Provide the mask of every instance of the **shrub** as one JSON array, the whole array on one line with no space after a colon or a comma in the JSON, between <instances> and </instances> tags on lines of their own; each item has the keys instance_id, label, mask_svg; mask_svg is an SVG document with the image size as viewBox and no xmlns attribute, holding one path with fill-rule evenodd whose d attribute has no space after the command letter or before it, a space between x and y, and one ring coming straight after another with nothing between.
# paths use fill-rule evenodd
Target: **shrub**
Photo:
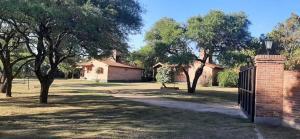
<instances>
[{"instance_id":1,"label":"shrub","mask_svg":"<svg viewBox=\"0 0 300 139\"><path fill-rule=\"evenodd\" d=\"M285 63L285 69L288 70L300 70L300 48L297 48L297 49L289 53L283 53L283 55L287 57L287 59Z\"/></svg>"},{"instance_id":2,"label":"shrub","mask_svg":"<svg viewBox=\"0 0 300 139\"><path fill-rule=\"evenodd\" d=\"M156 76L156 80L161 83L162 83L162 86L165 87L166 87L165 83L169 83L173 82L173 73L172 69L168 66L164 66L159 68L158 69Z\"/></svg>"},{"instance_id":3,"label":"shrub","mask_svg":"<svg viewBox=\"0 0 300 139\"><path fill-rule=\"evenodd\" d=\"M223 71L218 73L218 78L219 86L224 87L237 87L238 81L239 76L238 73L232 70L225 70Z\"/></svg>"}]
</instances>

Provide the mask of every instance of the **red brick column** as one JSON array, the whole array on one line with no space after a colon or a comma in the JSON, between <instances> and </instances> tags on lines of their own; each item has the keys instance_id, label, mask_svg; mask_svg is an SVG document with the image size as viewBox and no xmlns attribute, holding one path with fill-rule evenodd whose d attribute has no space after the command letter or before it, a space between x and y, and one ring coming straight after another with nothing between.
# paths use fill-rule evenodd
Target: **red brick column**
<instances>
[{"instance_id":1,"label":"red brick column","mask_svg":"<svg viewBox=\"0 0 300 139\"><path fill-rule=\"evenodd\" d=\"M284 70L284 65L285 57L280 55L259 55L255 57L256 71L256 76L255 109L255 115L254 122L258 123L281 124L283 112L283 92Z\"/></svg>"}]
</instances>

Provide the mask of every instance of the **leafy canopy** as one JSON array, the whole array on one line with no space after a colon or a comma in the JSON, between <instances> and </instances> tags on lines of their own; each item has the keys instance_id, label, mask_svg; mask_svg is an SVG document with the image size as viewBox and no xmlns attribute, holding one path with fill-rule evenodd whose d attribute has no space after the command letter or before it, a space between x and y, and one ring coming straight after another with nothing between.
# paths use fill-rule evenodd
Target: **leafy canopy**
<instances>
[{"instance_id":1,"label":"leafy canopy","mask_svg":"<svg viewBox=\"0 0 300 139\"><path fill-rule=\"evenodd\" d=\"M46 30L49 34L49 38L53 38L54 41L57 36L63 32L67 34L64 38L65 44L60 46L62 50L65 45L80 46L81 50L77 49L77 53L99 57L110 55L110 49L127 49L127 45L126 42L128 34L138 32L142 24L142 19L140 13L143 12L137 1L133 0L122 1L100 0L25 0L3 0L0 4L5 6L1 6L6 13L14 13L9 15L12 16L20 22L26 22L35 35L40 29L40 25L43 25ZM69 52L69 49L65 50ZM64 53L64 50L60 51Z\"/></svg>"},{"instance_id":2,"label":"leafy canopy","mask_svg":"<svg viewBox=\"0 0 300 139\"><path fill-rule=\"evenodd\" d=\"M277 49L280 50L280 53L287 57L287 61L285 64L285 68L289 70L299 70L300 68L300 58L299 54L300 50L300 18L297 14L292 13L290 17L285 21L284 22L279 24L272 32L267 35L274 40L274 44Z\"/></svg>"},{"instance_id":3,"label":"leafy canopy","mask_svg":"<svg viewBox=\"0 0 300 139\"><path fill-rule=\"evenodd\" d=\"M157 56L156 58L156 53L152 47L148 45L147 45L136 51L133 51L128 58L128 61L133 64L137 64L135 65L137 66L144 69L145 71L151 73L152 71L152 66L154 66L158 61Z\"/></svg>"},{"instance_id":4,"label":"leafy canopy","mask_svg":"<svg viewBox=\"0 0 300 139\"><path fill-rule=\"evenodd\" d=\"M159 58L160 62L167 62L182 65L187 65L191 63L192 63L195 58L195 56L192 52L192 48L188 47L187 41L185 37L185 27L178 23L173 19L169 18L164 18L156 22L156 23L146 35L146 38L147 44L153 47L156 53Z\"/></svg>"},{"instance_id":5,"label":"leafy canopy","mask_svg":"<svg viewBox=\"0 0 300 139\"><path fill-rule=\"evenodd\" d=\"M195 42L198 48L204 50L211 58L213 55L217 56L221 56L227 52L241 49L246 47L249 42L251 41L251 37L248 31L248 27L250 22L247 18L247 16L243 13L226 14L221 11L210 11L207 15L203 16L197 16L193 17L188 20L187 33L188 38L192 41Z\"/></svg>"}]
</instances>

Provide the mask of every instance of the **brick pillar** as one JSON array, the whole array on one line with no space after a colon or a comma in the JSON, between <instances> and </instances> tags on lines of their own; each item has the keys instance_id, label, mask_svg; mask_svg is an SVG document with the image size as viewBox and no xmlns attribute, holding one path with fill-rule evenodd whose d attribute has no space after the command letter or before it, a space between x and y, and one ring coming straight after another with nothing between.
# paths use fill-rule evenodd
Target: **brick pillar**
<instances>
[{"instance_id":1,"label":"brick pillar","mask_svg":"<svg viewBox=\"0 0 300 139\"><path fill-rule=\"evenodd\" d=\"M259 55L255 57L256 73L255 106L255 113L254 122L258 123L276 124L275 125L281 124L283 111L283 92L284 70L284 65L285 57L280 55Z\"/></svg>"}]
</instances>

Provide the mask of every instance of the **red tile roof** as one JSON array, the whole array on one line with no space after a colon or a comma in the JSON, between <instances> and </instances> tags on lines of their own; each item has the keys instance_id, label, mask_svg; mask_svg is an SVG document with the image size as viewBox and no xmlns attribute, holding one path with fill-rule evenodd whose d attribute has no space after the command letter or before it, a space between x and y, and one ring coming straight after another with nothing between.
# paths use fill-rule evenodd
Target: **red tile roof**
<instances>
[{"instance_id":1,"label":"red tile roof","mask_svg":"<svg viewBox=\"0 0 300 139\"><path fill-rule=\"evenodd\" d=\"M93 66L92 62L90 61L88 62L79 63L76 65L81 66Z\"/></svg>"},{"instance_id":2,"label":"red tile roof","mask_svg":"<svg viewBox=\"0 0 300 139\"><path fill-rule=\"evenodd\" d=\"M128 65L116 62L113 60L108 59L106 60L97 60L99 61L113 67L119 67L126 68L135 69L139 69L143 70L144 69L140 68Z\"/></svg>"},{"instance_id":3,"label":"red tile roof","mask_svg":"<svg viewBox=\"0 0 300 139\"><path fill-rule=\"evenodd\" d=\"M219 65L210 63L206 63L205 66L212 68L214 68L225 69ZM165 65L159 62L158 64L157 62L157 64L152 67L155 68L161 65ZM195 61L194 64L197 63L197 64L201 62L199 61ZM173 64L169 66L176 67L176 66L177 65Z\"/></svg>"}]
</instances>

